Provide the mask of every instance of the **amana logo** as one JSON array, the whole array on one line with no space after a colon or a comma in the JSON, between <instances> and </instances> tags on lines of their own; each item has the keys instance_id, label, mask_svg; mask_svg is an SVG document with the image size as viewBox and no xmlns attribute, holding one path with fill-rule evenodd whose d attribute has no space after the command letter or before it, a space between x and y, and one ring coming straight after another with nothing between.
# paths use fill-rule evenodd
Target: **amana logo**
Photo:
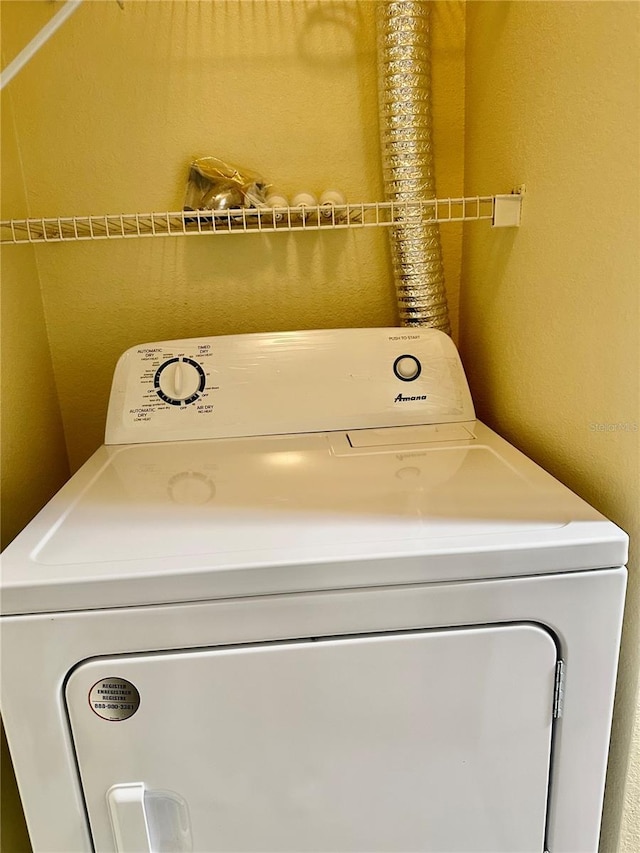
<instances>
[{"instance_id":1,"label":"amana logo","mask_svg":"<svg viewBox=\"0 0 640 853\"><path fill-rule=\"evenodd\" d=\"M400 402L418 401L422 401L427 400L427 395L415 396L405 396L400 393L397 396L394 401L395 403Z\"/></svg>"}]
</instances>

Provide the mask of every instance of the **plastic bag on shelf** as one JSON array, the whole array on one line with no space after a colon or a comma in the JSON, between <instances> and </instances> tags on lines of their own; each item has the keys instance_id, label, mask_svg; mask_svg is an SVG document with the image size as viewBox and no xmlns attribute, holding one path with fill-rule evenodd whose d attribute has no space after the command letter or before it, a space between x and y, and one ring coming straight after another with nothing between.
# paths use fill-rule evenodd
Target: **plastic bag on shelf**
<instances>
[{"instance_id":1,"label":"plastic bag on shelf","mask_svg":"<svg viewBox=\"0 0 640 853\"><path fill-rule=\"evenodd\" d=\"M262 177L256 173L233 165L214 157L209 156L196 159L191 163L183 207L185 211L208 210L218 211L244 207L257 207L265 203L267 187Z\"/></svg>"}]
</instances>

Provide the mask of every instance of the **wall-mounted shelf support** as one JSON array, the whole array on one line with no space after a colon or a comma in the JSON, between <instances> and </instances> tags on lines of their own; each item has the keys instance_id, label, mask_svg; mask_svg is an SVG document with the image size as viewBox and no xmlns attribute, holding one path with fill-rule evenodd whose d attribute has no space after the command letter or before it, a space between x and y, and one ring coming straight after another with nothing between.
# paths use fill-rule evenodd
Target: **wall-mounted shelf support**
<instances>
[{"instance_id":1,"label":"wall-mounted shelf support","mask_svg":"<svg viewBox=\"0 0 640 853\"><path fill-rule=\"evenodd\" d=\"M321 206L304 208L280 207L243 208L223 211L189 211L17 219L0 221L0 243L33 243L163 236L183 236L257 232L261 233L309 231L372 227L391 227L407 223L458 222L489 220L495 228L519 224L521 195L508 196L481 196L427 200L420 202L382 202Z\"/></svg>"},{"instance_id":2,"label":"wall-mounted shelf support","mask_svg":"<svg viewBox=\"0 0 640 853\"><path fill-rule=\"evenodd\" d=\"M83 0L67 0L58 11L36 35L0 73L0 89L4 88L22 69L57 30L78 8ZM123 0L117 0L119 7L124 8Z\"/></svg>"},{"instance_id":3,"label":"wall-mounted shelf support","mask_svg":"<svg viewBox=\"0 0 640 853\"><path fill-rule=\"evenodd\" d=\"M35 54L67 19L74 13L81 4L82 0L68 0L37 34L3 70L0 75L0 89L4 88L10 81L29 61Z\"/></svg>"},{"instance_id":4,"label":"wall-mounted shelf support","mask_svg":"<svg viewBox=\"0 0 640 853\"><path fill-rule=\"evenodd\" d=\"M520 187L517 191L507 195L496 195L494 198L494 214L492 223L492 227L519 227L521 223L521 215L524 187Z\"/></svg>"}]
</instances>

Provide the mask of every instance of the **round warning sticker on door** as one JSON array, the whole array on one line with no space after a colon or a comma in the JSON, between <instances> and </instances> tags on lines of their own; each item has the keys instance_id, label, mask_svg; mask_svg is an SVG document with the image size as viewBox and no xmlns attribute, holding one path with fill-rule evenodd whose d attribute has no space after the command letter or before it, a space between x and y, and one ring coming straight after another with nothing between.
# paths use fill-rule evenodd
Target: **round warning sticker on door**
<instances>
[{"instance_id":1,"label":"round warning sticker on door","mask_svg":"<svg viewBox=\"0 0 640 853\"><path fill-rule=\"evenodd\" d=\"M122 678L114 677L100 680L90 689L88 698L91 709L100 717L108 721L121 721L129 718L138 710L140 703L140 696L136 687L130 682Z\"/></svg>"}]
</instances>

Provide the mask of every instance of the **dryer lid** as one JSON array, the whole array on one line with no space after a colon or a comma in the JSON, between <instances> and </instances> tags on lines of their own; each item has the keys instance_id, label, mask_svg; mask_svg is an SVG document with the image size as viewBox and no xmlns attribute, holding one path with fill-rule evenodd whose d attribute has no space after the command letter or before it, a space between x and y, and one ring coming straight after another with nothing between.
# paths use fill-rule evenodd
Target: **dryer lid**
<instances>
[{"instance_id":1,"label":"dryer lid","mask_svg":"<svg viewBox=\"0 0 640 853\"><path fill-rule=\"evenodd\" d=\"M310 590L507 577L620 566L627 559L627 537L623 532L479 422L278 436L102 447L3 554L2 613L7 614L125 606Z\"/></svg>"}]
</instances>

